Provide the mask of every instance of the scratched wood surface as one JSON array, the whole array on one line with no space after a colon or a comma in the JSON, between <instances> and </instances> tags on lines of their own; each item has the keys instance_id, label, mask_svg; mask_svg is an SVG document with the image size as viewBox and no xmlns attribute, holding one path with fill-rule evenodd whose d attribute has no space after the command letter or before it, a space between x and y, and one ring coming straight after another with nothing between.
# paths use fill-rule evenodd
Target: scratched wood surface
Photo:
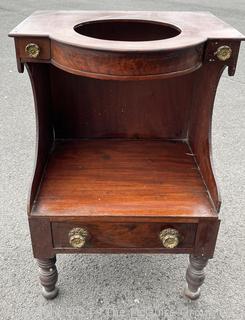
<instances>
[{"instance_id":1,"label":"scratched wood surface","mask_svg":"<svg viewBox=\"0 0 245 320\"><path fill-rule=\"evenodd\" d=\"M189 149L185 143L177 142L147 141L99 140L89 141L69 140L58 142L50 160L32 213L36 215L79 216L154 216L172 216L189 217L212 216L213 212L206 189Z\"/></svg>"}]
</instances>

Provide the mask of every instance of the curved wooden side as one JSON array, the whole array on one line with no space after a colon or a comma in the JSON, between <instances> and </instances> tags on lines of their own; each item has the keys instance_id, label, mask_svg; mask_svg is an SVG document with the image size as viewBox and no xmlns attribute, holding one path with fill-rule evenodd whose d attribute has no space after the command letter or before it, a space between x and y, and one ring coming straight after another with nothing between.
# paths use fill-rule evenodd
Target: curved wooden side
<instances>
[{"instance_id":1,"label":"curved wooden side","mask_svg":"<svg viewBox=\"0 0 245 320\"><path fill-rule=\"evenodd\" d=\"M93 78L102 79L129 80L137 80L173 77L179 75L183 75L192 72L201 67L202 63L203 48L204 44L201 44L179 50L171 51L171 50L155 52L114 52L84 49L65 44L51 40L51 61L53 65L65 71L75 74Z\"/></svg>"},{"instance_id":2,"label":"curved wooden side","mask_svg":"<svg viewBox=\"0 0 245 320\"><path fill-rule=\"evenodd\" d=\"M221 200L217 184L215 178L212 161L211 129L211 123L214 101L217 87L222 73L225 67L222 63L207 63L195 73L192 109L190 119L188 137L191 149L198 165L201 174L215 208L216 208L217 212L220 210Z\"/></svg>"},{"instance_id":3,"label":"curved wooden side","mask_svg":"<svg viewBox=\"0 0 245 320\"><path fill-rule=\"evenodd\" d=\"M26 63L25 65L29 75L32 87L34 100L36 121L36 143L35 160L35 164L33 178L31 188L29 194L28 206L27 210L29 215L35 199L44 170L53 144L54 139L53 134L53 128L50 113L50 107L51 99L49 81L49 65L45 64Z\"/></svg>"}]
</instances>

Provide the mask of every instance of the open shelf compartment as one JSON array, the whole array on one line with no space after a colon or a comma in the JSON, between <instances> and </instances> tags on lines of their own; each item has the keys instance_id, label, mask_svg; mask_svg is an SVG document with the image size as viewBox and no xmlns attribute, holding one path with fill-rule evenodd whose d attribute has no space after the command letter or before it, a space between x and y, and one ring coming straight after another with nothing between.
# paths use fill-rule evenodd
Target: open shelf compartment
<instances>
[{"instance_id":1,"label":"open shelf compartment","mask_svg":"<svg viewBox=\"0 0 245 320\"><path fill-rule=\"evenodd\" d=\"M48 163L37 198L33 207L32 214L50 216L88 216L93 217L112 216L145 216L154 216L158 217L177 216L191 218L213 216L214 213L205 187L194 159L187 144L178 141L101 139L87 140L74 140L57 141L53 152Z\"/></svg>"},{"instance_id":2,"label":"open shelf compartment","mask_svg":"<svg viewBox=\"0 0 245 320\"><path fill-rule=\"evenodd\" d=\"M209 126L208 118L204 113L211 112L211 96L209 109L206 105L207 100L199 98L212 86L212 82L204 83L207 87L204 91L200 79L207 73L205 67L189 74L176 77L156 80L132 81L101 80L75 75L50 65L29 63L28 68L35 84L36 100L39 101L38 114L39 127L37 163L30 196L29 212L33 217L44 216L53 218L66 217L82 217L102 219L124 217L140 219L154 217L161 219L169 217L175 221L180 218L196 219L204 217L216 218L219 204L218 194L210 163L208 142ZM35 77L42 73L42 77Z\"/></svg>"}]
</instances>

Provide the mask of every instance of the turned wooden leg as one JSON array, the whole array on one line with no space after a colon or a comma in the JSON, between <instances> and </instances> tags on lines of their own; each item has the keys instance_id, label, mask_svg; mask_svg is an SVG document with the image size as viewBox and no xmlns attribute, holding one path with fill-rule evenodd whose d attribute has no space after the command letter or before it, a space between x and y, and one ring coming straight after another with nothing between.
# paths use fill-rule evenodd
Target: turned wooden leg
<instances>
[{"instance_id":1,"label":"turned wooden leg","mask_svg":"<svg viewBox=\"0 0 245 320\"><path fill-rule=\"evenodd\" d=\"M52 257L54 258L46 259L37 259L37 261L39 268L39 276L40 282L42 286L42 295L47 299L52 299L56 297L58 293L58 289L55 285L58 279L58 274L57 269L55 265L56 261L56 257Z\"/></svg>"},{"instance_id":2,"label":"turned wooden leg","mask_svg":"<svg viewBox=\"0 0 245 320\"><path fill-rule=\"evenodd\" d=\"M186 276L186 278L187 284L184 292L187 297L193 300L198 299L200 295L200 288L203 283L205 278L205 274L204 269L207 264L208 260L208 258L207 257L197 256L190 255L189 259L190 263L187 269Z\"/></svg>"}]
</instances>

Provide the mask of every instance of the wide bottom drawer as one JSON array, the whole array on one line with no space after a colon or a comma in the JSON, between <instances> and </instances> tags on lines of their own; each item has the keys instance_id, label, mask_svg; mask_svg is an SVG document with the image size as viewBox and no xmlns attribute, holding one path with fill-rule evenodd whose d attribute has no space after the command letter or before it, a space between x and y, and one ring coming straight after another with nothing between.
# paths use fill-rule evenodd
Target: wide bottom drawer
<instances>
[{"instance_id":1,"label":"wide bottom drawer","mask_svg":"<svg viewBox=\"0 0 245 320\"><path fill-rule=\"evenodd\" d=\"M163 248L167 249L180 248L191 248L194 246L197 227L197 224L193 223L153 223L140 222L134 223L116 223L109 222L103 223L57 222L53 222L52 227L53 247L56 249L70 249L80 251L86 250L86 248L135 248Z\"/></svg>"}]
</instances>

